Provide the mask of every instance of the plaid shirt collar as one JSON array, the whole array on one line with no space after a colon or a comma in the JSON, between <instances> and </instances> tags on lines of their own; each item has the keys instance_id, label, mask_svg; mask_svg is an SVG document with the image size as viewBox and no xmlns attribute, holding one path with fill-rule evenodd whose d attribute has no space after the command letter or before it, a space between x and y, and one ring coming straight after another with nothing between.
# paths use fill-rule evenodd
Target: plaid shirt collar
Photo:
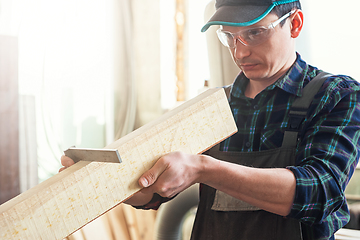
<instances>
[{"instance_id":1,"label":"plaid shirt collar","mask_svg":"<svg viewBox=\"0 0 360 240\"><path fill-rule=\"evenodd\" d=\"M277 87L285 91L297 96L301 96L303 87L304 81L308 72L309 68L308 64L302 60L300 55L297 53L297 58L295 62L286 74L281 77L274 83L266 88L264 91L268 91L272 90ZM236 101L236 99L248 99L245 95L245 90L249 80L242 71L237 77L231 89L230 100Z\"/></svg>"}]
</instances>

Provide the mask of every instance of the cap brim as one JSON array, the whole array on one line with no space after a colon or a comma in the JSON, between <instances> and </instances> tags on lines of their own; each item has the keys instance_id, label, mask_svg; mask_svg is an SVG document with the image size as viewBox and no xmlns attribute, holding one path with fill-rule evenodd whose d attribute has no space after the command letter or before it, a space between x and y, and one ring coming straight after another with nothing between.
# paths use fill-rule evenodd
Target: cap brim
<instances>
[{"instance_id":1,"label":"cap brim","mask_svg":"<svg viewBox=\"0 0 360 240\"><path fill-rule=\"evenodd\" d=\"M223 6L217 9L213 16L210 19L203 27L200 32L204 32L212 25L219 25L234 26L241 27L253 25L263 19L274 7L273 5L269 6L259 6L248 5L244 6Z\"/></svg>"}]
</instances>

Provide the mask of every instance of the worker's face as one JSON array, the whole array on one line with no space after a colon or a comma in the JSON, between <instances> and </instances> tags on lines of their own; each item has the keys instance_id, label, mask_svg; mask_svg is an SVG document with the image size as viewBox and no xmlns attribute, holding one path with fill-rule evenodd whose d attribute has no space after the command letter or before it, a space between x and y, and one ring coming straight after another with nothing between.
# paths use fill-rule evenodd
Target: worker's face
<instances>
[{"instance_id":1,"label":"worker's face","mask_svg":"<svg viewBox=\"0 0 360 240\"><path fill-rule=\"evenodd\" d=\"M246 46L239 41L236 41L234 48L229 48L234 60L237 65L250 80L259 81L270 81L278 79L294 62L296 58L294 37L295 38L299 35L294 33L294 25L292 23L294 20L294 16L300 14L297 11L284 21L284 26L277 25L274 29L273 34L264 42L255 46ZM223 26L222 29L231 33L235 33L244 30L260 26L266 26L279 19L275 14L269 14L259 22L249 27L239 27ZM302 24L302 14L301 16L300 28L296 30L300 32ZM295 25L295 26L299 26L299 21Z\"/></svg>"}]
</instances>

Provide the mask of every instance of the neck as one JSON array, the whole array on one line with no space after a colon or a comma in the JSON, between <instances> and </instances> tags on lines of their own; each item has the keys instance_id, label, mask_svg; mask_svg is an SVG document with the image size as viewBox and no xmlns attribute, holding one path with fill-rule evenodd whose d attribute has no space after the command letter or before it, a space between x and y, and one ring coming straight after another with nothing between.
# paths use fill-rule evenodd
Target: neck
<instances>
[{"instance_id":1,"label":"neck","mask_svg":"<svg viewBox=\"0 0 360 240\"><path fill-rule=\"evenodd\" d=\"M270 81L258 81L250 80L247 86L246 87L245 95L246 97L254 99L256 96L266 88L275 82L276 82L277 79Z\"/></svg>"}]
</instances>

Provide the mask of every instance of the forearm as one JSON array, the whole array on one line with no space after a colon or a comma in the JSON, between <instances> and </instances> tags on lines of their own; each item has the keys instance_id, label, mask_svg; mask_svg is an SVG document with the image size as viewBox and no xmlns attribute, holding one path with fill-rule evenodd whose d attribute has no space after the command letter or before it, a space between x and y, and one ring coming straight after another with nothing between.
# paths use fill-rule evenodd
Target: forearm
<instances>
[{"instance_id":1,"label":"forearm","mask_svg":"<svg viewBox=\"0 0 360 240\"><path fill-rule=\"evenodd\" d=\"M290 170L284 169L265 169L253 168L218 160L209 156L203 155L194 155L177 152L161 157L155 165L140 178L139 183L145 188L140 192L149 194L155 192L168 199L173 197L177 194L195 183L201 183L205 184L262 209L273 213L285 216L290 212L294 198L296 185L296 181L294 175ZM139 202L133 202L129 199L128 203L133 205Z\"/></svg>"},{"instance_id":2,"label":"forearm","mask_svg":"<svg viewBox=\"0 0 360 240\"><path fill-rule=\"evenodd\" d=\"M284 216L288 215L292 206L295 194L296 182L294 174L290 170L277 168L271 168L264 169L247 167L218 160L208 156L204 156L203 161L203 170L200 181L201 182L241 200L242 200L267 211Z\"/></svg>"}]
</instances>

